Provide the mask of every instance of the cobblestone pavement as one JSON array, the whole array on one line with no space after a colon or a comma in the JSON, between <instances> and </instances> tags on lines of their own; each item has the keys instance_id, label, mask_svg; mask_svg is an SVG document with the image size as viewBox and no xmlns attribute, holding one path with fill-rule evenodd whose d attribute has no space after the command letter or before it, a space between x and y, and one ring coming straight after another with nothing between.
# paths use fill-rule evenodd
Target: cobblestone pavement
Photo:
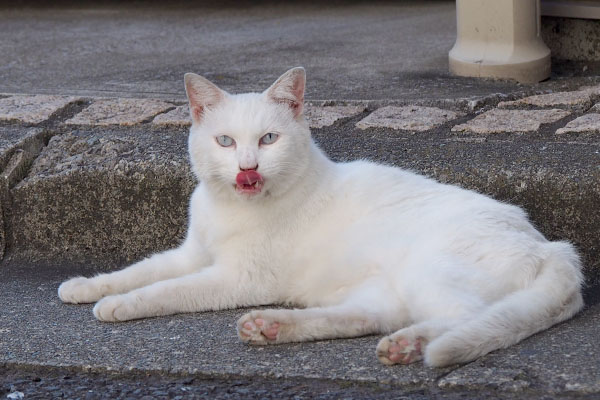
<instances>
[{"instance_id":1,"label":"cobblestone pavement","mask_svg":"<svg viewBox=\"0 0 600 400\"><path fill-rule=\"evenodd\" d=\"M497 107L481 107L468 110L474 106L458 101L445 108L424 106L417 103L412 105L377 107L367 101L307 103L306 114L312 128L321 128L332 125L339 120L357 115L368 109L370 113L355 124L358 129L388 128L413 132L426 132L450 122L452 132L464 132L480 134L536 132L544 124L551 124L562 121L554 131L559 134L578 133L600 134L597 112L600 107L600 86L583 87L578 90L535 95L512 101L497 102ZM85 108L63 123L75 126L134 126L145 122L166 127L189 127L191 123L186 105L178 101L165 101L157 99L99 98L47 95L22 95L0 94L0 121L14 122L33 125L42 123L69 105L85 103ZM465 111L470 112L470 117L458 125L453 122L466 115Z\"/></svg>"}]
</instances>

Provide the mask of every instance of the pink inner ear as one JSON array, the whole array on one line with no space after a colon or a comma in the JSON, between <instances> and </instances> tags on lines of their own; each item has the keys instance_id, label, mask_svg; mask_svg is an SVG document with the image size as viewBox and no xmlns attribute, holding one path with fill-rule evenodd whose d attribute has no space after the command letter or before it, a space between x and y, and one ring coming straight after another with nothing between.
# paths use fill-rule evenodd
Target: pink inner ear
<instances>
[{"instance_id":1,"label":"pink inner ear","mask_svg":"<svg viewBox=\"0 0 600 400\"><path fill-rule=\"evenodd\" d=\"M303 69L297 68L287 72L278 79L269 89L268 94L271 99L276 102L287 105L292 111L295 117L299 116L303 110L305 78L304 71Z\"/></svg>"},{"instance_id":2,"label":"pink inner ear","mask_svg":"<svg viewBox=\"0 0 600 400\"><path fill-rule=\"evenodd\" d=\"M291 102L290 107L292 109L294 116L295 117L296 117L302 113L303 107L303 103L301 102Z\"/></svg>"},{"instance_id":3,"label":"pink inner ear","mask_svg":"<svg viewBox=\"0 0 600 400\"><path fill-rule=\"evenodd\" d=\"M193 120L198 121L200 121L202 117L204 111L204 107L203 107L199 105L195 105L191 106L191 111L193 119Z\"/></svg>"}]
</instances>

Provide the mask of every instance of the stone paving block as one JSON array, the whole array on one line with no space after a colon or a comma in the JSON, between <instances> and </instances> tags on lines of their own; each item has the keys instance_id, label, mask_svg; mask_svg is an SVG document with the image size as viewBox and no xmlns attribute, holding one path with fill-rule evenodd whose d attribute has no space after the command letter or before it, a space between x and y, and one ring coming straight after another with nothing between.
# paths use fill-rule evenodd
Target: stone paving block
<instances>
[{"instance_id":1,"label":"stone paving block","mask_svg":"<svg viewBox=\"0 0 600 400\"><path fill-rule=\"evenodd\" d=\"M307 104L305 108L305 114L311 128L320 128L333 125L339 119L351 117L365 111L366 107L362 106L343 105L341 106L318 106Z\"/></svg>"},{"instance_id":2,"label":"stone paving block","mask_svg":"<svg viewBox=\"0 0 600 400\"><path fill-rule=\"evenodd\" d=\"M590 113L579 117L571 121L564 127L557 130L555 134L574 133L600 133L600 113Z\"/></svg>"},{"instance_id":3,"label":"stone paving block","mask_svg":"<svg viewBox=\"0 0 600 400\"><path fill-rule=\"evenodd\" d=\"M427 131L463 115L457 112L442 109L434 107L408 106L399 107L395 106L386 106L378 109L357 123L356 127L360 129L365 129L374 127L398 129L412 131Z\"/></svg>"},{"instance_id":4,"label":"stone paving block","mask_svg":"<svg viewBox=\"0 0 600 400\"><path fill-rule=\"evenodd\" d=\"M157 115L153 120L152 123L158 125L191 126L191 121L188 104L179 106L172 110L162 114Z\"/></svg>"},{"instance_id":5,"label":"stone paving block","mask_svg":"<svg viewBox=\"0 0 600 400\"><path fill-rule=\"evenodd\" d=\"M77 125L118 125L127 126L139 124L149 119L158 114L167 111L175 105L156 99L113 98L115 99L97 99L88 107L65 122L66 124Z\"/></svg>"},{"instance_id":6,"label":"stone paving block","mask_svg":"<svg viewBox=\"0 0 600 400\"><path fill-rule=\"evenodd\" d=\"M0 121L18 121L26 123L35 124L40 123L47 120L52 114L71 103L82 99L80 97L68 96L42 95L15 95L0 99Z\"/></svg>"},{"instance_id":7,"label":"stone paving block","mask_svg":"<svg viewBox=\"0 0 600 400\"><path fill-rule=\"evenodd\" d=\"M463 124L457 125L452 128L452 132L463 132L483 134L494 133L529 132L533 132L538 130L542 124L551 123L555 122L569 115L569 111L556 109L546 110L516 110L492 109Z\"/></svg>"},{"instance_id":8,"label":"stone paving block","mask_svg":"<svg viewBox=\"0 0 600 400\"><path fill-rule=\"evenodd\" d=\"M558 92L532 96L513 101L500 102L498 105L499 108L513 108L525 106L533 106L542 108L571 107L581 108L591 106L592 98L596 96L595 92L596 88L589 88L589 89L567 92Z\"/></svg>"}]
</instances>

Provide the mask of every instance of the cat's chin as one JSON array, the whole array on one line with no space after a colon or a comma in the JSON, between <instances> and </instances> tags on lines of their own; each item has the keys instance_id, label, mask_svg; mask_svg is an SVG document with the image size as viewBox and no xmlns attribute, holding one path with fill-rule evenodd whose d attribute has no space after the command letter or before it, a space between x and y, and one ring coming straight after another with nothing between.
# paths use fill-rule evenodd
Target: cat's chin
<instances>
[{"instance_id":1,"label":"cat's chin","mask_svg":"<svg viewBox=\"0 0 600 400\"><path fill-rule=\"evenodd\" d=\"M254 185L242 185L244 186L236 185L235 188L236 192L240 195L244 197L253 197L259 195L262 191L263 184L256 184Z\"/></svg>"}]
</instances>

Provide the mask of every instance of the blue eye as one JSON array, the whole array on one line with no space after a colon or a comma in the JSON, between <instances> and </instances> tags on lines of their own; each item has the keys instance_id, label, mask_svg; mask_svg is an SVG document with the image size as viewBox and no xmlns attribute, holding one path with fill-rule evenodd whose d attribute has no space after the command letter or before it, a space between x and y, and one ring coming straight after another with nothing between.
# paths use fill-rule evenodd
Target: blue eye
<instances>
[{"instance_id":1,"label":"blue eye","mask_svg":"<svg viewBox=\"0 0 600 400\"><path fill-rule=\"evenodd\" d=\"M230 147L236 142L230 137L225 135L221 135L221 136L216 137L216 140L219 145L223 147Z\"/></svg>"},{"instance_id":2,"label":"blue eye","mask_svg":"<svg viewBox=\"0 0 600 400\"><path fill-rule=\"evenodd\" d=\"M279 135L275 133L266 133L260 140L260 144L267 145L271 144L275 142L276 142L279 137Z\"/></svg>"}]
</instances>

